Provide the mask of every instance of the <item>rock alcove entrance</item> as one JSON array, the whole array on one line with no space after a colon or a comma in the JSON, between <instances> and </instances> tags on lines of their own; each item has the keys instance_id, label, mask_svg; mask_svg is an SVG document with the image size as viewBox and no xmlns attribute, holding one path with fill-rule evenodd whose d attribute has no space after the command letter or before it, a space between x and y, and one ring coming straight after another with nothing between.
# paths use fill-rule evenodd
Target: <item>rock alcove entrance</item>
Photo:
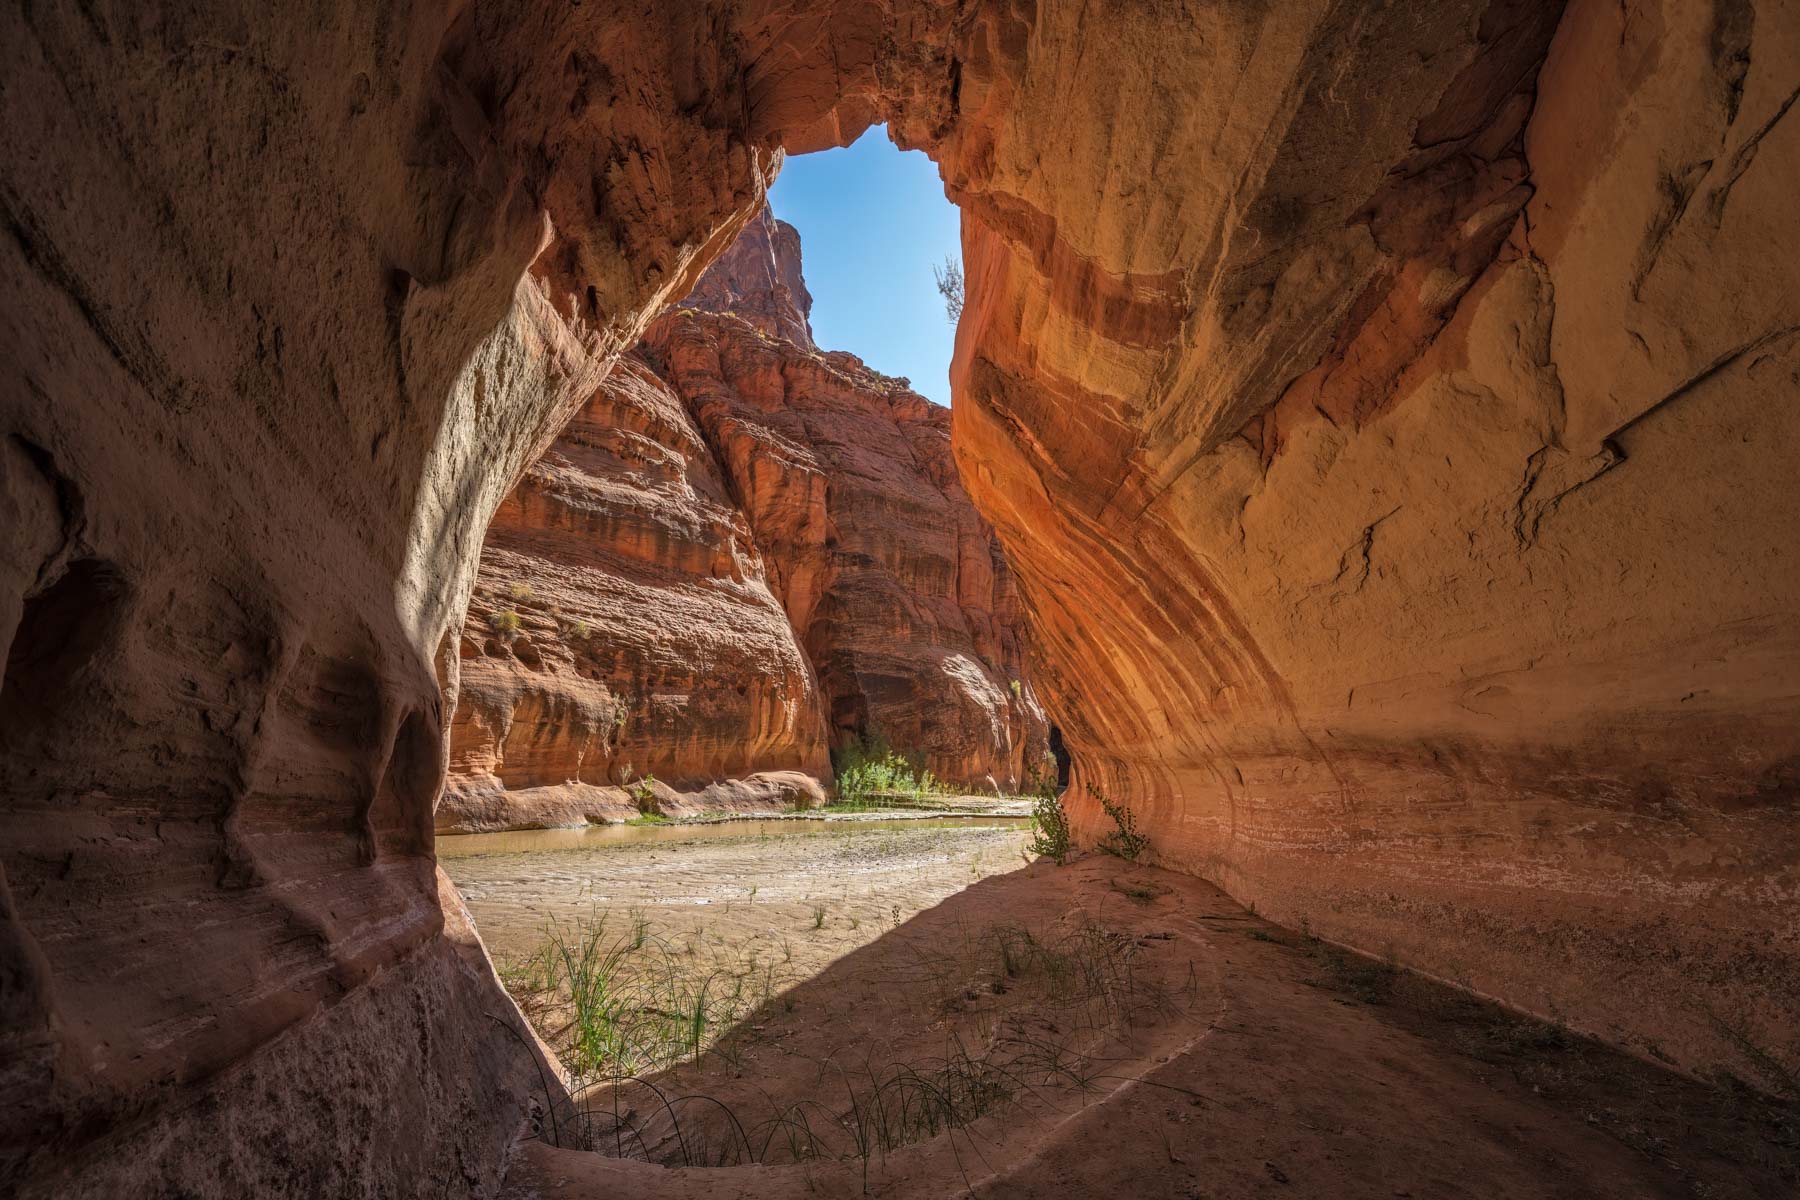
<instances>
[{"instance_id":1,"label":"rock alcove entrance","mask_svg":"<svg viewBox=\"0 0 1800 1200\"><path fill-rule=\"evenodd\" d=\"M835 765L899 755L909 776L953 793L1018 794L1047 769L1047 724L1024 655L1024 613L1000 544L964 492L951 451L950 412L851 354L816 344L799 232L764 207L679 304L656 319L501 505L487 534L469 614L463 620L448 790L435 815L439 832L475 832L643 816L676 818L781 812L823 805ZM927 258L911 263L931 321L944 325ZM849 269L861 279L877 277L867 262ZM877 227L869 241L896 240Z\"/></svg>"},{"instance_id":2,"label":"rock alcove entrance","mask_svg":"<svg viewBox=\"0 0 1800 1200\"><path fill-rule=\"evenodd\" d=\"M992 897L955 917L959 949L920 955L915 919L991 875L1020 867L1029 781L1055 778L1043 713L1029 684L1018 598L998 544L963 492L950 451L950 413L850 354L817 346L799 235L770 209L758 213L676 308L660 317L502 504L488 533L463 634L448 786L437 808L438 854L512 995L561 1062L534 1102L536 1136L553 1145L671 1167L847 1162L903 1148L1017 1109L1017 1055L992 1044L998 1021L1082 1021L1052 1043L1057 1061L1092 1071L1106 1005L1101 994L1050 995L1032 953L1061 943L1056 963L1120 966L1099 926L998 912ZM936 1027L947 1003L972 1015L950 1095ZM926 253L912 262L929 321L944 324ZM846 1129L819 1116L839 1110L893 1113ZM758 1079L757 1094L729 1095L747 1072Z\"/></svg>"},{"instance_id":3,"label":"rock alcove entrance","mask_svg":"<svg viewBox=\"0 0 1800 1200\"><path fill-rule=\"evenodd\" d=\"M845 143L873 121L933 155L964 214L969 295L954 363L954 450L971 498L1008 552L1041 654L1037 682L1068 744L1077 836L1102 832L1089 784L1130 805L1164 868L1209 879L1268 916L1462 984L1686 1071L1778 1093L1796 1073L1795 888L1796 430L1794 257L1794 20L1780 3L1215 5L843 3L671 5L16 6L0 16L5 539L0 565L1 712L4 1183L28 1195L479 1194L498 1190L541 1080L530 1046L427 852L482 532L517 477L758 210L778 153ZM1389 1195L1391 1166L1456 1159L1418 1194L1547 1160L1600 1165L1594 1192L1676 1193L1663 1164L1587 1144L1520 1095L1457 1107L1427 1086L1410 1109L1293 1057L1363 1044L1376 1062L1406 1030L1359 1041L1350 1005L1304 1009L1229 989L1225 1017L1263 1032L1257 1061L1212 1059L1281 1117L1232 1128L1108 1105L1036 1161L1085 1188L1083 1148L1170 1131L1162 1158L1189 1157L1197 1131L1237 1128L1206 1184L1226 1195L1327 1173L1348 1138L1379 1153L1332 1186ZM1725 1186L1778 1195L1765 1158L1694 1153ZM1236 913L1185 889L1173 903L1195 921ZM1325 1122L1278 1106L1301 1094L1331 1105ZM689 1186L645 1167L623 1189ZM1441 1113L1478 1117L1433 1141Z\"/></svg>"}]
</instances>

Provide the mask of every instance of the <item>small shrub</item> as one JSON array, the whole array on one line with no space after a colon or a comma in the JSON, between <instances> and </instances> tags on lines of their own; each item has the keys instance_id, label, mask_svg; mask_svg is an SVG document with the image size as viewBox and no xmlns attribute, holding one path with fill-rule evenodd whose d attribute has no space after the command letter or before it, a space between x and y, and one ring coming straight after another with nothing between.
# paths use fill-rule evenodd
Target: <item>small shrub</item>
<instances>
[{"instance_id":1,"label":"small shrub","mask_svg":"<svg viewBox=\"0 0 1800 1200\"><path fill-rule=\"evenodd\" d=\"M509 609L492 613L487 617L488 624L493 631L507 637L515 636L520 630L522 623L520 616L516 611Z\"/></svg>"},{"instance_id":2,"label":"small shrub","mask_svg":"<svg viewBox=\"0 0 1800 1200\"><path fill-rule=\"evenodd\" d=\"M1129 809L1110 800L1100 789L1089 785L1088 791L1100 804L1104 812L1114 823L1115 829L1100 840L1099 847L1102 851L1128 861L1137 861L1149 847L1149 839L1137 831L1134 816Z\"/></svg>"},{"instance_id":3,"label":"small shrub","mask_svg":"<svg viewBox=\"0 0 1800 1200\"><path fill-rule=\"evenodd\" d=\"M1034 784L1034 797L1031 818L1031 839L1028 848L1031 852L1052 859L1061 866L1070 853L1072 844L1069 820L1054 780L1041 778Z\"/></svg>"},{"instance_id":4,"label":"small shrub","mask_svg":"<svg viewBox=\"0 0 1800 1200\"><path fill-rule=\"evenodd\" d=\"M912 759L888 747L884 739L878 737L849 740L835 755L838 801L833 807L852 810L871 807L878 796L897 794L914 798L941 792L941 784L929 771L918 767Z\"/></svg>"},{"instance_id":5,"label":"small shrub","mask_svg":"<svg viewBox=\"0 0 1800 1200\"><path fill-rule=\"evenodd\" d=\"M1016 678L1010 681L1010 689L1015 699L1022 698L1022 682Z\"/></svg>"},{"instance_id":6,"label":"small shrub","mask_svg":"<svg viewBox=\"0 0 1800 1200\"><path fill-rule=\"evenodd\" d=\"M640 812L647 816L661 816L656 794L654 790L655 778L653 774L647 774L636 783L629 786L629 791Z\"/></svg>"},{"instance_id":7,"label":"small shrub","mask_svg":"<svg viewBox=\"0 0 1800 1200\"><path fill-rule=\"evenodd\" d=\"M513 582L508 589L508 593L513 600L521 602L528 601L534 598L535 593L528 583L520 582Z\"/></svg>"}]
</instances>

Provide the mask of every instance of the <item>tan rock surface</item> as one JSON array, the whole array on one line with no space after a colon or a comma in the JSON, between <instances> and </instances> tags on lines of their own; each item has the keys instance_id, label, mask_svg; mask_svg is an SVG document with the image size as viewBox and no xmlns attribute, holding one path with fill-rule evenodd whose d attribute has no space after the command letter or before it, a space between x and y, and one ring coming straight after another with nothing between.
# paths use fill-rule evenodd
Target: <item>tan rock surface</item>
<instances>
[{"instance_id":1,"label":"tan rock surface","mask_svg":"<svg viewBox=\"0 0 1800 1200\"><path fill-rule=\"evenodd\" d=\"M489 1018L511 1012L490 974L450 934L429 851L466 611L487 521L552 435L758 208L777 154L845 143L874 120L935 155L964 214L970 303L959 331L954 439L967 488L1006 546L1043 660L1039 681L1080 772L1137 809L1163 863L1204 874L1266 911L1678 1062L1774 1085L1800 1068L1796 908L1796 440L1796 11L1788 1L1212 5L756 3L621 10L606 4L256 6L17 5L0 13L0 471L0 644L8 648L0 702L0 1185L31 1195L451 1194L490 1189L528 1103L531 1056Z\"/></svg>"}]
</instances>

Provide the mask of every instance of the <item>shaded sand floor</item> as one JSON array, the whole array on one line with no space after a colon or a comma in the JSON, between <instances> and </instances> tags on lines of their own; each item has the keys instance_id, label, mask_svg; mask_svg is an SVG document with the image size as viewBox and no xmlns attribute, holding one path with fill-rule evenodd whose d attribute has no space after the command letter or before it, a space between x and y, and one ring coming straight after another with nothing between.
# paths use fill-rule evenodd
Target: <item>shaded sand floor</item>
<instances>
[{"instance_id":1,"label":"shaded sand floor","mask_svg":"<svg viewBox=\"0 0 1800 1200\"><path fill-rule=\"evenodd\" d=\"M921 829L917 843L845 840L634 851L609 860L595 888L606 904L649 903L659 919L684 920L681 909L715 908L707 926L729 941L795 944L795 962L829 960L820 972L783 987L698 1059L653 1075L657 1090L589 1088L583 1121L563 1112L557 1137L608 1152L525 1143L506 1181L509 1197L955 1196L1062 1197L1559 1197L1771 1197L1797 1194L1800 1122L1793 1107L1697 1083L1264 922L1201 881L1088 855L1065 867L1019 864L1020 831L943 837ZM573 894L573 877L448 861L484 931L502 944L530 927L531 904L501 894L511 881L535 879L539 905ZM918 1115L957 1078L999 1082L934 1136ZM804 928L818 896L838 906L814 942ZM724 897L757 880L756 906ZM899 925L878 918L904 900Z\"/></svg>"}]
</instances>

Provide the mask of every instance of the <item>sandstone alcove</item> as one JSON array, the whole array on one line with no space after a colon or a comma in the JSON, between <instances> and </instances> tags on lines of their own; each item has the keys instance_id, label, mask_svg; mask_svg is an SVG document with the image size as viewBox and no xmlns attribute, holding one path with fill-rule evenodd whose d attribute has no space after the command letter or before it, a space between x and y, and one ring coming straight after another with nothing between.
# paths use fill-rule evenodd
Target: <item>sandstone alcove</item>
<instances>
[{"instance_id":1,"label":"sandstone alcove","mask_svg":"<svg viewBox=\"0 0 1800 1200\"><path fill-rule=\"evenodd\" d=\"M525 468L757 212L781 156L846 143L874 122L933 157L963 214L968 296L952 372L959 476L1012 562L1039 657L1038 685L1072 758L1070 806L1084 842L1105 830L1090 784L1129 805L1221 963L1264 953L1202 879L1268 918L1493 998L1680 1074L1766 1098L1792 1088L1796 1055L1796 492L1796 16L1788 3L1459 0L1443 4L739 3L692 5L15 6L0 16L0 273L4 318L0 918L0 1180L27 1195L496 1194L522 1149L542 1065L428 853L483 530ZM1228 1074L1330 1104L1346 1141L1286 1107L1208 1162L1222 1195L1287 1184L1391 1195L1384 1169L1439 1160L1436 1194L1583 1130L1533 1109L1387 1101L1330 1062L1371 1064L1413 1033L1357 1041L1361 1009L1288 1005L1260 982L1230 983L1219 1011L1263 1057ZM1083 1146L1138 1144L1146 1110L1098 1105L1089 1125L992 1190L1104 1186ZM1558 1160L1599 1163L1590 1192L1680 1194L1654 1157L1572 1141ZM1726 1154L1691 1169L1712 1187L1773 1194L1781 1165ZM1170 1159L1212 1127L1160 1113ZM1230 1061L1216 1038L1172 1053L1170 1070ZM1332 1165L1350 1138L1381 1156L1361 1175ZM645 1167L607 1185L644 1192L682 1184ZM1441 1139L1415 1117L1467 1111ZM1525 1125L1521 1144L1469 1133Z\"/></svg>"}]
</instances>

